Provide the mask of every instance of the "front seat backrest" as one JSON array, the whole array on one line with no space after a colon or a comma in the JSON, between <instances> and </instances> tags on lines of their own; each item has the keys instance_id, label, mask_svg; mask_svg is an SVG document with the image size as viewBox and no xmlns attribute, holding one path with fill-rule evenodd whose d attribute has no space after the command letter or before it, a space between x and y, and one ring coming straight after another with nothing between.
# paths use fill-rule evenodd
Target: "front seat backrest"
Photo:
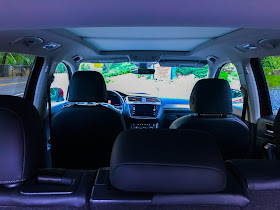
<instances>
[{"instance_id":1,"label":"front seat backrest","mask_svg":"<svg viewBox=\"0 0 280 210\"><path fill-rule=\"evenodd\" d=\"M193 89L190 99L190 107L193 112L197 114L193 115L188 115L180 118L173 122L170 127L172 129L194 129L208 132L216 137L218 146L219 146L224 159L246 158L248 154L250 144L249 139L249 130L246 124L237 118L227 115L232 113L232 99L230 87L226 80L218 79L204 79L197 82Z\"/></svg>"},{"instance_id":2,"label":"front seat backrest","mask_svg":"<svg viewBox=\"0 0 280 210\"><path fill-rule=\"evenodd\" d=\"M51 126L52 157L55 167L59 167L71 169L96 169L100 167L105 167L109 165L111 150L116 137L121 131L125 130L125 124L123 116L118 111L100 104L107 102L107 94L106 85L103 77L100 73L93 71L82 71L74 73L70 82L68 102L73 102L72 105L64 107L53 116ZM86 102L79 105L75 102ZM88 104L88 102L95 102L92 104Z\"/></svg>"}]
</instances>

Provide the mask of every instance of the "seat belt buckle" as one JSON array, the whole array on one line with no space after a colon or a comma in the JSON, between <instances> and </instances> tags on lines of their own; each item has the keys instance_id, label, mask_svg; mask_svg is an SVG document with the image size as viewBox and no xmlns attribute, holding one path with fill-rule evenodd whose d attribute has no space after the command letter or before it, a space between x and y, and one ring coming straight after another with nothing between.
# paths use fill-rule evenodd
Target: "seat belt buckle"
<instances>
[{"instance_id":1,"label":"seat belt buckle","mask_svg":"<svg viewBox=\"0 0 280 210\"><path fill-rule=\"evenodd\" d=\"M264 147L264 149L268 150L272 150L272 149L276 148L276 145L275 145L271 143L267 143Z\"/></svg>"},{"instance_id":2,"label":"seat belt buckle","mask_svg":"<svg viewBox=\"0 0 280 210\"><path fill-rule=\"evenodd\" d=\"M266 151L266 156L268 160L275 160L278 158L276 158L274 149L276 148L276 145L275 145L271 143L267 143L264 147L264 148Z\"/></svg>"}]
</instances>

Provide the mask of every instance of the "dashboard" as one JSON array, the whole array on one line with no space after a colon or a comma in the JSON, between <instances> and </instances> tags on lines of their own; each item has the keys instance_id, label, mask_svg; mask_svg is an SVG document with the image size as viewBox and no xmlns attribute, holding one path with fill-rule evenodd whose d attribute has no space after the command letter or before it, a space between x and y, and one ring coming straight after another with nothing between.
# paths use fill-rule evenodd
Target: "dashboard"
<instances>
[{"instance_id":1,"label":"dashboard","mask_svg":"<svg viewBox=\"0 0 280 210\"><path fill-rule=\"evenodd\" d=\"M127 95L121 92L108 90L108 101L104 105L112 108L118 111L123 115L128 129L148 129L165 128L169 128L169 127L173 121L183 116L188 115L192 113L189 107L189 99L183 99L161 98L147 96L137 95ZM52 106L51 110L53 115L65 106L69 105L70 102L64 101Z\"/></svg>"},{"instance_id":2,"label":"dashboard","mask_svg":"<svg viewBox=\"0 0 280 210\"><path fill-rule=\"evenodd\" d=\"M191 113L188 105L189 101L181 99L171 99L161 98L146 96L139 96L127 95L123 93L115 91L108 91L108 104L112 106L117 110L124 116L128 129L149 129L164 128L168 128L172 122L178 118Z\"/></svg>"},{"instance_id":3,"label":"dashboard","mask_svg":"<svg viewBox=\"0 0 280 210\"><path fill-rule=\"evenodd\" d=\"M123 115L128 129L148 129L165 128L169 128L172 123L177 119L183 116L193 114L190 109L188 99L164 98L159 98L155 97L147 96L143 94L135 95L128 95L124 93L118 91L114 91L108 90L108 99L107 103L101 103L104 105L114 109L118 111ZM66 101L62 101L64 102L59 102L51 108L52 114L53 115L65 106L67 106L72 103Z\"/></svg>"}]
</instances>

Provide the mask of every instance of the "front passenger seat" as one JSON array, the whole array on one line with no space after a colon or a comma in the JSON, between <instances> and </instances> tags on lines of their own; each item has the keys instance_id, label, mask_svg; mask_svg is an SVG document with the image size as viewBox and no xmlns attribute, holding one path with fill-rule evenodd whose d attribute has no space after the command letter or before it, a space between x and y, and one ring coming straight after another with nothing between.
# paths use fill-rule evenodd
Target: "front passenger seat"
<instances>
[{"instance_id":1,"label":"front passenger seat","mask_svg":"<svg viewBox=\"0 0 280 210\"><path fill-rule=\"evenodd\" d=\"M204 79L197 82L192 91L190 99L190 108L192 112L197 113L194 115L187 115L176 120L171 124L170 129L193 129L210 133L216 138L216 142L218 145L225 160L232 159L239 159L246 158L248 154L250 145L249 136L249 130L246 124L236 117L228 115L232 113L232 99L230 87L226 80L218 79Z\"/></svg>"},{"instance_id":2,"label":"front passenger seat","mask_svg":"<svg viewBox=\"0 0 280 210\"><path fill-rule=\"evenodd\" d=\"M126 129L124 117L118 111L100 104L103 103L108 103L106 85L103 77L100 73L93 71L82 71L74 73L74 74L70 82L69 89L69 96L68 101L74 103L63 108L52 117L51 130L52 155L54 167L58 168L77 169L96 169L109 166L111 150L115 140L119 133ZM95 102L90 104L87 102Z\"/></svg>"}]
</instances>

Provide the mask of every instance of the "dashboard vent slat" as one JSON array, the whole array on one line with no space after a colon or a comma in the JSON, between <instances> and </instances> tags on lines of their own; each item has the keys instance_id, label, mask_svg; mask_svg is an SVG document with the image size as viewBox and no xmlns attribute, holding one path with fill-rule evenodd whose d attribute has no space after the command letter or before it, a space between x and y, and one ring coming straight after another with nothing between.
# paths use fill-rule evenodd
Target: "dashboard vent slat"
<instances>
[{"instance_id":1,"label":"dashboard vent slat","mask_svg":"<svg viewBox=\"0 0 280 210\"><path fill-rule=\"evenodd\" d=\"M128 100L131 102L142 102L142 97L128 97Z\"/></svg>"},{"instance_id":2,"label":"dashboard vent slat","mask_svg":"<svg viewBox=\"0 0 280 210\"><path fill-rule=\"evenodd\" d=\"M149 102L157 103L161 101L160 100L156 98L147 98L146 101Z\"/></svg>"}]
</instances>

